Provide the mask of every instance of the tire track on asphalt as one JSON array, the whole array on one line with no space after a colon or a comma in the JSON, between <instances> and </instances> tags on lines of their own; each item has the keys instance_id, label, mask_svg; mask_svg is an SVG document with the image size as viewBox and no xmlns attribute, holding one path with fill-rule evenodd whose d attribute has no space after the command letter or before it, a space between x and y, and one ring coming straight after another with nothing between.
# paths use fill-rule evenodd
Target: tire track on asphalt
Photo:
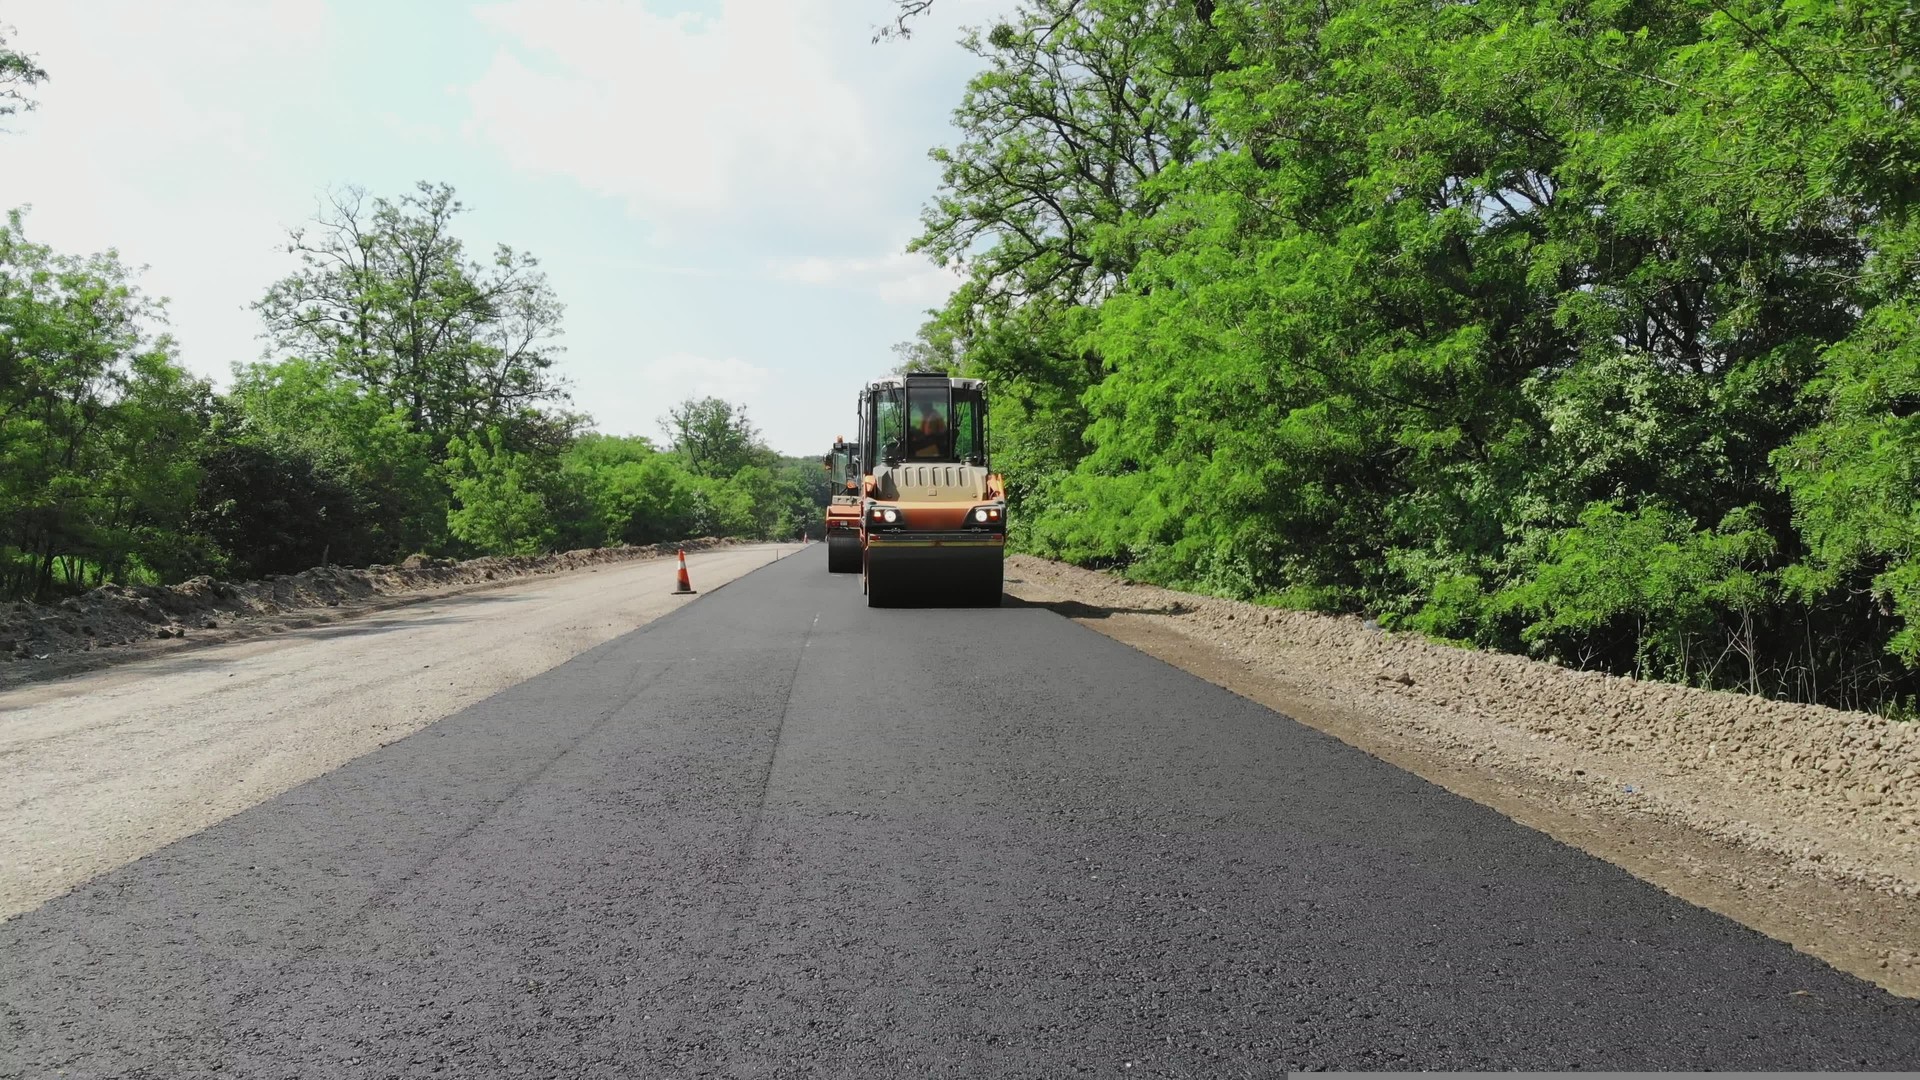
<instances>
[{"instance_id":1,"label":"tire track on asphalt","mask_svg":"<svg viewBox=\"0 0 1920 1080\"><path fill-rule=\"evenodd\" d=\"M796 652L794 664L787 678L786 694L761 779L756 807L735 856L736 865L746 860L761 829L783 739L801 669L821 616L816 613L803 637L800 648Z\"/></svg>"},{"instance_id":2,"label":"tire track on asphalt","mask_svg":"<svg viewBox=\"0 0 1920 1080\"><path fill-rule=\"evenodd\" d=\"M353 912L346 924L365 920L372 912L388 906L388 902L405 891L415 881L430 874L435 867L457 852L463 843L490 823L526 790L546 777L587 740L598 735L604 727L633 704L667 670L663 664L643 673L637 665L630 669L626 685L615 703L584 728L569 736L558 750L508 790L480 804L477 812L465 827L441 840L437 849L413 868L373 894ZM603 657L594 666L607 662Z\"/></svg>"}]
</instances>

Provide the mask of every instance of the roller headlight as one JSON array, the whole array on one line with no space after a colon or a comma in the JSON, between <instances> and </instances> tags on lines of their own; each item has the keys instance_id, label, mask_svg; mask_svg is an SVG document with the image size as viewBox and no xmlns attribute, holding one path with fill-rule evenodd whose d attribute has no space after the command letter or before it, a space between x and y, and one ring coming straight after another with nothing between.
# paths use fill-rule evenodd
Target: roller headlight
<instances>
[{"instance_id":1,"label":"roller headlight","mask_svg":"<svg viewBox=\"0 0 1920 1080\"><path fill-rule=\"evenodd\" d=\"M977 526L985 526L998 525L1003 522L1004 512L1001 506L994 505L975 507L968 516L970 523Z\"/></svg>"}]
</instances>

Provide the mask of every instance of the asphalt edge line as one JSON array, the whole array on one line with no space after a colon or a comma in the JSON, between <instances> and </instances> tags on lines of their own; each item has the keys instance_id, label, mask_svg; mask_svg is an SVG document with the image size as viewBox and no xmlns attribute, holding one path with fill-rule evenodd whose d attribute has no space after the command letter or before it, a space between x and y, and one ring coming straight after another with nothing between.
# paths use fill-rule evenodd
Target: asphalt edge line
<instances>
[{"instance_id":1,"label":"asphalt edge line","mask_svg":"<svg viewBox=\"0 0 1920 1080\"><path fill-rule=\"evenodd\" d=\"M1821 933L1820 919L1758 902L1729 900L1717 877L1703 883L1661 870L1658 857L1633 851L1637 837L1658 829L1683 836L1692 845L1714 852L1727 868L1742 859L1777 865L1794 884L1889 903L1894 900L1866 887L1826 881L1792 871L1783 860L1769 852L1753 850L1664 818L1638 823L1600 809L1592 815L1602 825L1570 828L1567 815L1531 797L1526 789L1545 786L1543 781L1513 778L1448 761L1426 758L1410 746L1397 745L1384 736L1359 733L1365 724L1339 725L1260 698L1252 689L1224 682L1183 662L1174 648L1167 654L1120 635L1121 627L1108 628L1052 610L1047 601L1013 595L1024 605L1035 607L1330 738L1458 797L1480 805L1527 829L1606 864L1682 902L1711 913L1903 1000L1920 999L1920 980L1879 967L1877 963L1839 943L1859 925L1826 924L1831 936ZM1171 629L1154 628L1179 639L1194 653L1209 652L1209 646ZM1897 935L1875 934L1867 947L1897 940ZM1253 673L1241 673L1248 683L1272 682ZM1327 710L1358 714L1359 710L1328 703ZM1286 695L1261 687L1277 699Z\"/></svg>"},{"instance_id":2,"label":"asphalt edge line","mask_svg":"<svg viewBox=\"0 0 1920 1080\"><path fill-rule=\"evenodd\" d=\"M413 731L382 742L324 771L308 777L279 792L266 797L117 865L78 881L22 910L0 915L0 924L5 924L26 916L103 878L140 862L290 794L309 784L395 745L420 736L447 721L515 689L526 681L560 670L631 636L647 633L692 605L683 603L590 648L575 654L545 670L501 689L492 694L430 721ZM159 660L196 648L209 648L220 645L242 643L282 632L277 630L268 630L252 637L229 640L187 642L151 655L102 664L98 667L41 680L27 680L17 686L40 686L95 673L103 668L121 666L139 660ZM481 582L463 590L469 592L500 588L516 584L525 584L538 577L553 577L580 572L583 568L508 580L504 582ZM790 551L779 555L699 595L706 595L719 591L728 585L787 558L796 552ZM455 594L437 594L417 597L406 596L407 602L391 605L395 608L446 598ZM630 705L650 683L650 678L621 703L620 709ZM646 559L606 565L623 566L658 560ZM0 692L13 690L16 686L0 686ZM352 616L341 616L331 622L346 621ZM731 545L733 550L753 545ZM377 614L370 610L362 614ZM604 717L596 726L606 722Z\"/></svg>"}]
</instances>

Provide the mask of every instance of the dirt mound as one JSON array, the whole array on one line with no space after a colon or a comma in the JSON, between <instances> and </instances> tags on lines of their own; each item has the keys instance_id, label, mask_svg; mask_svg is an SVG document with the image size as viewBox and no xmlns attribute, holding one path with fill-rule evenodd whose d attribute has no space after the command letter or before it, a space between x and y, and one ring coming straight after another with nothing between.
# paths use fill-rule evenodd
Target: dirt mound
<instances>
[{"instance_id":1,"label":"dirt mound","mask_svg":"<svg viewBox=\"0 0 1920 1080\"><path fill-rule=\"evenodd\" d=\"M461 561L414 555L398 566L374 565L361 570L330 566L239 583L200 576L174 586L103 586L52 604L25 602L0 603L0 671L11 665L55 660L67 655L232 628L293 612L361 605L383 597L574 570L594 565L671 556L679 549L698 550L737 543L711 537L677 543L577 550L536 557L490 557Z\"/></svg>"}]
</instances>

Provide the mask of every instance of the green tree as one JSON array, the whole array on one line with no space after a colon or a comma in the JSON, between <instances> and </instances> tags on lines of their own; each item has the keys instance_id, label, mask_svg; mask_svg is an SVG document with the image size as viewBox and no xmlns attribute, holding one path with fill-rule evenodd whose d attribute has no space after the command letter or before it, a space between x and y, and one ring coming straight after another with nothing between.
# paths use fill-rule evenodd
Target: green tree
<instances>
[{"instance_id":1,"label":"green tree","mask_svg":"<svg viewBox=\"0 0 1920 1080\"><path fill-rule=\"evenodd\" d=\"M872 41L876 43L891 39L905 39L911 37L913 20L934 8L935 0L892 0L894 9L889 22L874 28Z\"/></svg>"},{"instance_id":2,"label":"green tree","mask_svg":"<svg viewBox=\"0 0 1920 1080\"><path fill-rule=\"evenodd\" d=\"M470 259L451 227L465 209L449 186L423 183L399 199L370 198L358 188L332 194L311 226L291 232L287 250L300 258L302 269L272 286L256 305L273 344L297 357L326 364L332 373L354 382L386 406L403 410L411 430L428 436L437 454L458 436L497 426L522 449L540 438L551 421L540 407L566 398L553 367L559 349L554 344L563 310L533 257L499 245L489 263Z\"/></svg>"},{"instance_id":3,"label":"green tree","mask_svg":"<svg viewBox=\"0 0 1920 1080\"><path fill-rule=\"evenodd\" d=\"M497 427L471 437L457 436L450 442L445 467L451 485L454 503L448 514L448 526L454 536L480 553L495 555L534 555L550 549L554 532L546 501L542 498L536 464L527 457L506 447L504 435Z\"/></svg>"},{"instance_id":4,"label":"green tree","mask_svg":"<svg viewBox=\"0 0 1920 1080\"><path fill-rule=\"evenodd\" d=\"M229 400L237 417L226 438L263 449L291 470L312 469L317 485L341 487L354 493L357 509L334 514L323 544L333 560L349 564L394 562L415 551L438 549L447 534L447 489L432 450L431 435L413 430L405 408L391 403L322 362L298 359L236 368Z\"/></svg>"},{"instance_id":5,"label":"green tree","mask_svg":"<svg viewBox=\"0 0 1920 1080\"><path fill-rule=\"evenodd\" d=\"M1608 504L1594 504L1583 514L1579 525L1553 536L1546 557L1525 581L1504 592L1493 603L1532 618L1522 636L1536 651L1555 650L1584 668L1614 652L1629 657L1634 671L1683 681L1738 682L1759 693L1760 643L1754 616L1772 600L1773 576L1763 568L1776 543L1751 511L1734 511L1716 530L1700 531L1684 516L1655 506L1627 514ZM1731 658L1743 662L1744 669L1731 679L1720 677L1719 668Z\"/></svg>"},{"instance_id":6,"label":"green tree","mask_svg":"<svg viewBox=\"0 0 1920 1080\"><path fill-rule=\"evenodd\" d=\"M1912 646L1914 459L1904 379L1920 230L1914 230L1913 11L1887 0L1845 5L1492 3L1416 7L1393 1L1035 0L970 45L990 62L964 95L920 251L966 264L968 280L902 357L986 378L995 389L994 450L1018 505L1015 539L1031 549L1160 581L1317 608L1369 611L1437 635L1609 667L1857 706L1920 690L1920 653Z\"/></svg>"},{"instance_id":7,"label":"green tree","mask_svg":"<svg viewBox=\"0 0 1920 1080\"><path fill-rule=\"evenodd\" d=\"M10 41L15 31L10 27L0 27L0 119L35 109L38 103L28 92L48 78L47 72L39 66L34 57L11 46Z\"/></svg>"},{"instance_id":8,"label":"green tree","mask_svg":"<svg viewBox=\"0 0 1920 1080\"><path fill-rule=\"evenodd\" d=\"M1086 453L1084 395L1108 373L1106 358L1089 337L1097 304L1122 288L1147 250L1156 214L1175 190L1166 179L1213 152L1204 104L1206 62L1195 55L1196 40L1212 35L1210 25L1166 0L1041 0L1023 5L984 35L970 32L961 43L986 65L969 83L953 119L962 139L931 154L941 168L940 191L923 215L923 233L909 246L943 264L964 264L968 278L901 354L903 361L988 380L994 389L994 451L1010 481L1010 495L1021 530Z\"/></svg>"},{"instance_id":9,"label":"green tree","mask_svg":"<svg viewBox=\"0 0 1920 1080\"><path fill-rule=\"evenodd\" d=\"M113 252L84 258L59 254L24 237L22 216L16 211L0 229L0 508L0 594L48 596L59 583L73 586L185 569L198 561L199 540L182 532L184 510L197 479L196 460L211 390L173 362L171 340L152 331L160 318L161 304L143 295Z\"/></svg>"},{"instance_id":10,"label":"green tree","mask_svg":"<svg viewBox=\"0 0 1920 1080\"><path fill-rule=\"evenodd\" d=\"M782 458L776 474L778 510L772 517L771 539L792 539L803 534L817 540L825 538L824 512L833 495L839 493L826 470L813 458Z\"/></svg>"},{"instance_id":11,"label":"green tree","mask_svg":"<svg viewBox=\"0 0 1920 1080\"><path fill-rule=\"evenodd\" d=\"M649 544L684 538L692 531L692 489L689 476L673 455L660 453L647 438L588 434L578 439L562 457L562 468L586 494L600 537L599 543Z\"/></svg>"},{"instance_id":12,"label":"green tree","mask_svg":"<svg viewBox=\"0 0 1920 1080\"><path fill-rule=\"evenodd\" d=\"M275 573L292 573L326 563L379 561L369 540L366 502L341 473L330 470L312 456L266 442L218 437L211 439L199 462L201 477L188 521L195 531L207 537L218 554L215 568L224 575L243 578Z\"/></svg>"},{"instance_id":13,"label":"green tree","mask_svg":"<svg viewBox=\"0 0 1920 1080\"><path fill-rule=\"evenodd\" d=\"M671 408L659 423L674 452L681 456L694 474L710 479L734 476L742 468L764 461L767 455L758 431L749 420L745 406L731 403L712 396L698 399L690 398Z\"/></svg>"},{"instance_id":14,"label":"green tree","mask_svg":"<svg viewBox=\"0 0 1920 1080\"><path fill-rule=\"evenodd\" d=\"M1775 454L1783 480L1793 499L1796 521L1808 547L1808 559L1789 576L1802 599L1811 602L1836 591L1867 598L1867 605L1852 605L1863 616L1897 621L1885 647L1910 666L1920 666L1920 344L1920 320L1915 303L1904 299L1879 307L1859 333L1830 351L1824 373L1809 391L1826 402L1823 418Z\"/></svg>"},{"instance_id":15,"label":"green tree","mask_svg":"<svg viewBox=\"0 0 1920 1080\"><path fill-rule=\"evenodd\" d=\"M969 82L953 118L963 139L930 155L941 168L940 192L923 215L923 233L908 246L942 263L964 259L974 286L967 301L997 312L1013 301L1091 302L1112 293L1139 256L1133 224L1152 213L1166 195L1154 179L1195 159L1204 149L1203 112L1183 81L1165 72L1153 52L1173 8L1162 0L1092 3L1082 0L1032 0L984 36L970 31L960 43L987 66Z\"/></svg>"}]
</instances>

